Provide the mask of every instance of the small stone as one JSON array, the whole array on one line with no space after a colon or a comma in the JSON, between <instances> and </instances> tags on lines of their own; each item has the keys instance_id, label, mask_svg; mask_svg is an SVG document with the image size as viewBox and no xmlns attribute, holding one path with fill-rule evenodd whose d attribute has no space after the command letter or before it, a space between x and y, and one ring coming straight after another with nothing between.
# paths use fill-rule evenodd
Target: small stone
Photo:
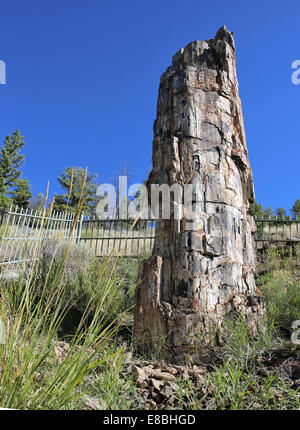
<instances>
[{"instance_id":1,"label":"small stone","mask_svg":"<svg viewBox=\"0 0 300 430\"><path fill-rule=\"evenodd\" d=\"M125 363L130 363L132 359L132 352L130 351L124 354L124 359Z\"/></svg>"},{"instance_id":2,"label":"small stone","mask_svg":"<svg viewBox=\"0 0 300 430\"><path fill-rule=\"evenodd\" d=\"M206 373L206 369L205 368L194 365L193 367L193 371L201 375L204 375Z\"/></svg>"},{"instance_id":3,"label":"small stone","mask_svg":"<svg viewBox=\"0 0 300 430\"><path fill-rule=\"evenodd\" d=\"M84 396L84 406L91 410L106 410L107 408L107 407L106 403L102 400L96 399L98 398L92 397Z\"/></svg>"},{"instance_id":4,"label":"small stone","mask_svg":"<svg viewBox=\"0 0 300 430\"><path fill-rule=\"evenodd\" d=\"M43 375L42 374L38 372L34 372L34 381L38 383L39 382L43 379Z\"/></svg>"},{"instance_id":5,"label":"small stone","mask_svg":"<svg viewBox=\"0 0 300 430\"><path fill-rule=\"evenodd\" d=\"M169 381L164 384L168 386L174 391L178 391L179 389L179 387L176 383Z\"/></svg>"},{"instance_id":6,"label":"small stone","mask_svg":"<svg viewBox=\"0 0 300 430\"><path fill-rule=\"evenodd\" d=\"M137 394L141 396L142 397L147 398L149 395L149 391L147 389L137 388L136 390Z\"/></svg>"},{"instance_id":7,"label":"small stone","mask_svg":"<svg viewBox=\"0 0 300 430\"><path fill-rule=\"evenodd\" d=\"M151 399L147 400L147 401L145 405L145 409L147 410L148 409L155 409L155 410L157 409L157 405L156 402Z\"/></svg>"},{"instance_id":8,"label":"small stone","mask_svg":"<svg viewBox=\"0 0 300 430\"><path fill-rule=\"evenodd\" d=\"M161 387L165 384L163 382L153 378L150 379L150 380L155 390L160 391Z\"/></svg>"},{"instance_id":9,"label":"small stone","mask_svg":"<svg viewBox=\"0 0 300 430\"><path fill-rule=\"evenodd\" d=\"M174 375L164 372L160 372L162 373L157 373L155 376L155 378L160 380L167 381L176 381L176 377Z\"/></svg>"},{"instance_id":10,"label":"small stone","mask_svg":"<svg viewBox=\"0 0 300 430\"><path fill-rule=\"evenodd\" d=\"M148 377L150 377L156 373L159 373L160 371L159 369L155 369L155 371L153 368L154 366L149 365L143 368L143 369L145 373Z\"/></svg>"},{"instance_id":11,"label":"small stone","mask_svg":"<svg viewBox=\"0 0 300 430\"><path fill-rule=\"evenodd\" d=\"M164 360L159 361L157 364L161 370L169 373L173 375L176 375L178 372L175 367L167 365Z\"/></svg>"},{"instance_id":12,"label":"small stone","mask_svg":"<svg viewBox=\"0 0 300 430\"><path fill-rule=\"evenodd\" d=\"M136 383L141 385L145 383L147 379L148 379L146 374L143 369L142 369L135 365L133 365L132 368L132 373L134 377L134 379Z\"/></svg>"},{"instance_id":13,"label":"small stone","mask_svg":"<svg viewBox=\"0 0 300 430\"><path fill-rule=\"evenodd\" d=\"M165 385L163 389L160 392L161 395L166 398L170 398L173 394L174 391L173 390L170 385Z\"/></svg>"},{"instance_id":14,"label":"small stone","mask_svg":"<svg viewBox=\"0 0 300 430\"><path fill-rule=\"evenodd\" d=\"M57 342L54 348L56 356L57 361L60 363L64 360L70 348L70 344L66 342L62 341L58 341L60 342Z\"/></svg>"}]
</instances>

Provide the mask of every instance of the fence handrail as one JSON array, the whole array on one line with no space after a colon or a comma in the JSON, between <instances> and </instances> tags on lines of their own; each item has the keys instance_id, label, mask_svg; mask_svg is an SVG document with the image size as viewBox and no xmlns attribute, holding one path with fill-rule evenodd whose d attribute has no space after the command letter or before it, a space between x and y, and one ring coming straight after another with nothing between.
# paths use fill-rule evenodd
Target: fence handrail
<instances>
[{"instance_id":1,"label":"fence handrail","mask_svg":"<svg viewBox=\"0 0 300 430\"><path fill-rule=\"evenodd\" d=\"M11 206L9 209L5 208L0 208L0 225L1 229L0 240L0 266L28 261L36 261L39 248L39 243L47 239L74 240L79 244L80 236L80 227L82 220L82 216L75 220L75 214L68 212L55 211L51 208L48 212L44 210L39 212L29 208L25 209Z\"/></svg>"},{"instance_id":2,"label":"fence handrail","mask_svg":"<svg viewBox=\"0 0 300 430\"><path fill-rule=\"evenodd\" d=\"M298 214L295 218L289 215L280 216L282 215L267 215L261 214L260 217L258 215L254 215L254 217L255 221L260 222L264 221L265 222L269 222L267 221L274 222L288 222L299 223L300 221L300 217Z\"/></svg>"},{"instance_id":3,"label":"fence handrail","mask_svg":"<svg viewBox=\"0 0 300 430\"><path fill-rule=\"evenodd\" d=\"M151 251L157 234L156 227L156 219L140 219L136 222L130 218L102 218L82 214L78 217L72 212L66 212L51 210L38 212L31 209L24 209L12 206L8 208L0 208L0 266L28 261L35 261L39 241L58 238L62 240L72 239L77 244L81 244L98 256L113 255L120 253L125 256L136 256L145 251ZM290 243L300 242L300 218L288 216L274 216L261 214L261 216L255 216L256 230L254 237L256 243ZM29 257L24 255L24 247L29 249Z\"/></svg>"}]
</instances>

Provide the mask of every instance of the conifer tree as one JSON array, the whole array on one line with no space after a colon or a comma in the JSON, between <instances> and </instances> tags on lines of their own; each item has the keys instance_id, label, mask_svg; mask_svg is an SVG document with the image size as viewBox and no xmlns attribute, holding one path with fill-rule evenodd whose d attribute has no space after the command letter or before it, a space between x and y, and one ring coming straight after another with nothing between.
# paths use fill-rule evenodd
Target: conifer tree
<instances>
[{"instance_id":1,"label":"conifer tree","mask_svg":"<svg viewBox=\"0 0 300 430\"><path fill-rule=\"evenodd\" d=\"M0 152L0 207L3 207L11 205L14 202L10 196L11 191L16 186L22 172L21 168L24 162L24 155L20 153L25 143L22 136L20 134L19 130L17 130L11 135L6 136L5 140Z\"/></svg>"},{"instance_id":2,"label":"conifer tree","mask_svg":"<svg viewBox=\"0 0 300 430\"><path fill-rule=\"evenodd\" d=\"M294 215L300 217L300 199L297 199L292 208L291 211Z\"/></svg>"},{"instance_id":3,"label":"conifer tree","mask_svg":"<svg viewBox=\"0 0 300 430\"><path fill-rule=\"evenodd\" d=\"M32 198L32 194L28 180L27 181L27 178L23 179L19 179L16 181L16 185L15 189L11 192L11 197L13 201L13 204L18 206L19 207L26 209L28 208L30 203L30 199Z\"/></svg>"},{"instance_id":4,"label":"conifer tree","mask_svg":"<svg viewBox=\"0 0 300 430\"><path fill-rule=\"evenodd\" d=\"M65 192L55 196L54 210L76 212L82 199L83 203L82 211L85 213L92 213L97 200L96 196L97 184L96 180L98 175L94 174L91 174L82 167L68 167L59 175L58 181Z\"/></svg>"}]
</instances>

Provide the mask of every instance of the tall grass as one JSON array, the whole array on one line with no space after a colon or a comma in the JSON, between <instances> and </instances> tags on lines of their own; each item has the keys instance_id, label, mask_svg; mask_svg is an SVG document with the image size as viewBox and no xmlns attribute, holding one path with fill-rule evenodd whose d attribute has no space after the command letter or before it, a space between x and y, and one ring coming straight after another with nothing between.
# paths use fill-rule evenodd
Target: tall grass
<instances>
[{"instance_id":1,"label":"tall grass","mask_svg":"<svg viewBox=\"0 0 300 430\"><path fill-rule=\"evenodd\" d=\"M97 400L97 407L111 409L130 409L137 396L134 384L126 372L126 342L131 336L131 326L133 318L134 294L141 256L137 259L108 257L97 260L84 248L59 239L39 246L39 260L28 270L22 270L18 280L0 279L0 317L6 328L6 335L0 347L0 407L19 409L65 409L86 408L86 399ZM213 366L202 385L195 387L190 380L177 381L179 390L173 394L179 408L187 409L279 409L300 408L298 392L292 389L274 373L268 373L266 377L259 377L257 371L257 358L263 351L275 349L282 340L278 334L289 336L292 322L300 318L299 261L299 250L283 258L277 250L270 248L267 258L265 272L257 281L267 304L267 321L262 324L267 329L259 331L257 338L252 337L244 320L240 317L225 322L224 331L227 340L222 350L219 365ZM80 203L74 223L81 207ZM140 361L144 357L134 357ZM124 337L124 326L127 331Z\"/></svg>"},{"instance_id":2,"label":"tall grass","mask_svg":"<svg viewBox=\"0 0 300 430\"><path fill-rule=\"evenodd\" d=\"M122 276L116 273L117 267L108 256L100 265L83 251L79 253L72 248L71 229L70 238L66 244L59 236L48 254L44 252L42 236L38 248L38 261L29 268L18 266L19 280L0 279L0 318L6 329L5 336L1 338L0 351L0 407L19 409L59 409L74 408L85 394L86 381L102 366L122 351L117 345L115 339L122 317L125 297ZM82 202L80 202L74 221L74 227L81 210ZM62 334L67 342L61 342ZM43 229L43 219L39 228ZM75 308L77 318L73 318Z\"/></svg>"},{"instance_id":3,"label":"tall grass","mask_svg":"<svg viewBox=\"0 0 300 430\"><path fill-rule=\"evenodd\" d=\"M55 409L68 408L78 396L76 388L82 383L86 376L92 373L94 369L118 351L110 352L107 357L106 346L111 343L118 326L112 324L111 315L109 310L114 308L114 303L118 290L118 286L112 277L104 282L102 277L104 264L100 268L92 291L87 302L82 308L81 317L68 344L66 353L63 359L57 357L59 332L72 306L69 288L70 284L62 282L68 256L67 252L59 263L49 268L48 276L42 287L38 284L38 279L34 268L27 279L23 276L16 282L2 282L0 293L0 317L6 328L6 342L0 345L0 407L23 409Z\"/></svg>"}]
</instances>

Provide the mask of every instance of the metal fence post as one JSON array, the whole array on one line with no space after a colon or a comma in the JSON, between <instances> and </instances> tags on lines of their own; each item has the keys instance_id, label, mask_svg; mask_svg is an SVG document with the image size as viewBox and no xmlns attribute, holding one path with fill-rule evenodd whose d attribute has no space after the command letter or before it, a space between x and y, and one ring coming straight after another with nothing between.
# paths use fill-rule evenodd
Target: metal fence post
<instances>
[{"instance_id":1,"label":"metal fence post","mask_svg":"<svg viewBox=\"0 0 300 430\"><path fill-rule=\"evenodd\" d=\"M77 230L78 232L76 240L76 244L79 245L80 243L82 231L82 227L84 218L84 213L81 213L81 214L78 221L78 230Z\"/></svg>"},{"instance_id":2,"label":"metal fence post","mask_svg":"<svg viewBox=\"0 0 300 430\"><path fill-rule=\"evenodd\" d=\"M51 211L46 215L31 211L11 207L10 209L0 209L0 225L1 229L0 244L0 268L4 266L36 260L39 258L38 252L40 248L40 244L44 241L63 237L64 241L70 238L70 231L72 227L72 243L81 244L91 249L98 256L118 255L127 256L137 256L149 247L148 251L151 251L156 234L154 220L148 220L144 223L140 221L133 226L132 220L124 219L102 219L86 216L82 212L78 217L74 228L74 215L70 213L59 213ZM263 255L267 244L281 243L292 244L300 243L300 233L299 228L300 220L298 216L293 219L289 217L282 218L259 215L255 215L256 231L254 238L256 243L256 249L261 242ZM287 235L284 234L284 228L287 224Z\"/></svg>"}]
</instances>

